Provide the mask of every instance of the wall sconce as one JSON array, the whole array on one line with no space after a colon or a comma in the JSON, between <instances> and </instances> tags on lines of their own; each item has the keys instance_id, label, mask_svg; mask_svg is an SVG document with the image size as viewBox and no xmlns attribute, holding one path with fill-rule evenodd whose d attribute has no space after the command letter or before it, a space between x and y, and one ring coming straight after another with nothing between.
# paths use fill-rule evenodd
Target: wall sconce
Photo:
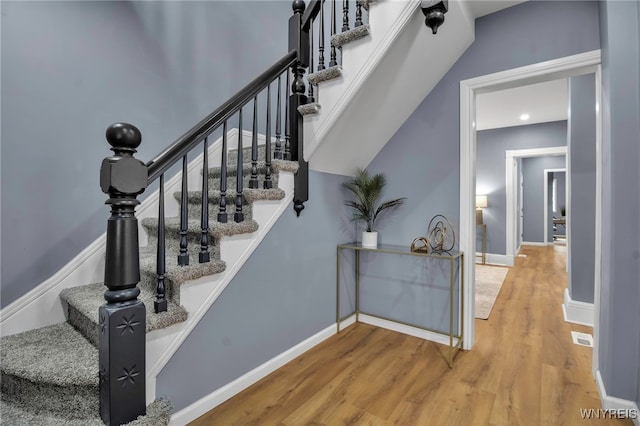
<instances>
[{"instance_id":1,"label":"wall sconce","mask_svg":"<svg viewBox=\"0 0 640 426\"><path fill-rule=\"evenodd\" d=\"M438 27L442 25L445 19L444 15L448 10L448 0L422 0L420 6L425 17L425 25L432 29L434 35L437 33Z\"/></svg>"},{"instance_id":2,"label":"wall sconce","mask_svg":"<svg viewBox=\"0 0 640 426\"><path fill-rule=\"evenodd\" d=\"M476 198L476 224L479 225L484 223L483 220L483 213L482 209L488 207L488 202L487 195L477 195Z\"/></svg>"}]
</instances>

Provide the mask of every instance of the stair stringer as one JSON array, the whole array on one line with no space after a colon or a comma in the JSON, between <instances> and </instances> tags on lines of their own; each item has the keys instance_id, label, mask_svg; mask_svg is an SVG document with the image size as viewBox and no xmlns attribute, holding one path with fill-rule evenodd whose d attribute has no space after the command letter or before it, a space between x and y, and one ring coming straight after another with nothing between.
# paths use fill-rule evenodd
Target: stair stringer
<instances>
[{"instance_id":1,"label":"stair stringer","mask_svg":"<svg viewBox=\"0 0 640 426\"><path fill-rule=\"evenodd\" d=\"M398 1L389 0L371 3L369 13L370 36L342 46L342 78L320 83L318 89L317 101L322 107L317 114L306 116L304 121L305 143L305 157L311 169L335 174L350 175L357 166L365 168L475 39L474 19L465 2L449 2L449 11L445 16L445 22L434 36L424 23L424 17L420 10L420 1Z\"/></svg>"}]
</instances>

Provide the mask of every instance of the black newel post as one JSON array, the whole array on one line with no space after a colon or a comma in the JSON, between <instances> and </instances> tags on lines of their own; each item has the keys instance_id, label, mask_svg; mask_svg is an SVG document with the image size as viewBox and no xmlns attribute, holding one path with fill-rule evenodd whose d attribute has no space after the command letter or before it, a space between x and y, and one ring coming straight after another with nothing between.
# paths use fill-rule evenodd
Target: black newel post
<instances>
[{"instance_id":1,"label":"black newel post","mask_svg":"<svg viewBox=\"0 0 640 426\"><path fill-rule=\"evenodd\" d=\"M293 80L291 87L291 94L289 98L289 120L291 160L299 162L299 169L295 176L294 209L298 216L304 208L304 204L308 199L308 163L304 161L303 150L303 116L298 112L298 107L308 102L305 92L305 84L303 78L306 68L309 64L309 29L302 29L302 18L305 8L304 0L294 0L292 6L294 14L289 21L289 50L295 49L298 53L297 62L292 66Z\"/></svg>"},{"instance_id":2,"label":"black newel post","mask_svg":"<svg viewBox=\"0 0 640 426\"><path fill-rule=\"evenodd\" d=\"M110 195L106 203L111 205L111 216L108 220L104 283L107 287L104 296L107 303L99 308L99 364L100 416L108 426L117 425L129 422L146 413L145 393L145 306L137 298L140 292L137 285L140 280L138 230L134 207L140 203L135 197L146 189L147 181L147 167L133 156L141 142L141 135L138 129L130 124L118 123L107 128L106 137L114 155L103 160L100 172L100 183L102 191Z\"/></svg>"}]
</instances>

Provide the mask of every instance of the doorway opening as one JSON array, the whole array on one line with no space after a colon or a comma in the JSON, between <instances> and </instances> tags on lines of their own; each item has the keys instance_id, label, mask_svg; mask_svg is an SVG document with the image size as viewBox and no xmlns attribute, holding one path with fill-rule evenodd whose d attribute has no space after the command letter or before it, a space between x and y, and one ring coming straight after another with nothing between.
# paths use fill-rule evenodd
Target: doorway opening
<instances>
[{"instance_id":1,"label":"doorway opening","mask_svg":"<svg viewBox=\"0 0 640 426\"><path fill-rule=\"evenodd\" d=\"M476 189L476 131L475 126L476 94L485 93L558 79L594 73L596 77L596 103L600 105L601 89L601 57L600 50L589 52L465 80L460 83L460 251L471 254L476 253L476 224L475 211ZM595 286L594 313L594 339L593 366L597 365L598 326L601 248L602 175L601 168L601 116L598 110L596 116L596 196L595 267L594 282ZM475 297L475 256L466 255L464 259L464 300L473 301ZM474 303L465 303L463 312L466 337L463 345L463 349L472 349L475 336ZM506 216L515 222L515 214ZM515 242L512 252L515 256Z\"/></svg>"}]
</instances>

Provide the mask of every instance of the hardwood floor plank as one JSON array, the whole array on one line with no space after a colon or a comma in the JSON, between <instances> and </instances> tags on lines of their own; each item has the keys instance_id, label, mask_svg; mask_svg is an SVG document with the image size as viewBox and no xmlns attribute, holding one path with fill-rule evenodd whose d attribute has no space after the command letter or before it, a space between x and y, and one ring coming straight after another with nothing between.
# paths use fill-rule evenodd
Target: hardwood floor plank
<instances>
[{"instance_id":1,"label":"hardwood floor plank","mask_svg":"<svg viewBox=\"0 0 640 426\"><path fill-rule=\"evenodd\" d=\"M631 420L609 419L583 420L579 410L602 408L591 370L592 349L573 344L570 331L591 332L591 328L564 322L561 307L566 281L566 247L524 247L521 251L526 257L517 257L515 266L510 269L488 320L476 320L476 340L473 350L457 354L453 370L449 369L443 356L445 347L431 342L361 323L350 326L198 419L191 425L279 425L288 426L311 425L466 425L632 425Z\"/></svg>"}]
</instances>

